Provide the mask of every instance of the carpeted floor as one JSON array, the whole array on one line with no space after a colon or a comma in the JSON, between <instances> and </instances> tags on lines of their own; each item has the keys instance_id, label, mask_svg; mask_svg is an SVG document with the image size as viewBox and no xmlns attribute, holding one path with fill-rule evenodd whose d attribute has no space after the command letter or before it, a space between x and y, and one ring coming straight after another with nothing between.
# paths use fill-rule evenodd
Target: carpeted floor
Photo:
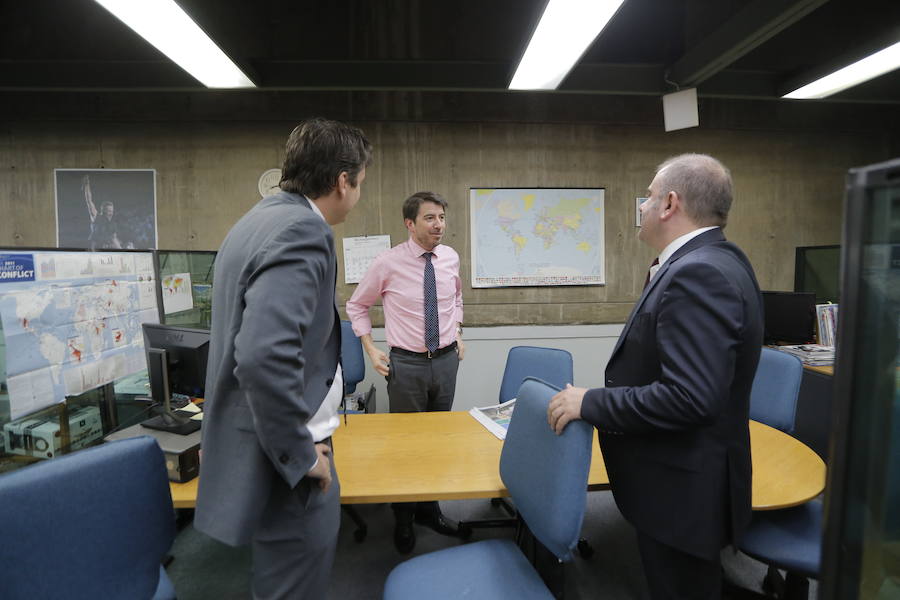
<instances>
[{"instance_id":1,"label":"carpeted floor","mask_svg":"<svg viewBox=\"0 0 900 600\"><path fill-rule=\"evenodd\" d=\"M588 495L588 505L582 534L592 545L595 554L589 559L578 557L567 566L565 596L567 600L593 599L618 600L646 598L646 590L633 530L623 519L608 492L595 492ZM358 511L368 525L368 537L360 544L353 539L354 526L350 518L343 517L329 595L332 600L376 600L381 598L384 581L392 568L410 556L400 556L392 545L393 517L389 504L357 506ZM249 598L250 551L246 548L231 548L207 537L188 525L181 530L172 549L174 560L167 568L180 600L224 600ZM742 587L758 590L766 567L745 556L727 550L723 554L724 576ZM470 519L503 516L486 500L442 501L443 512L452 519ZM412 556L456 545L460 541L436 534L417 525L417 544ZM482 529L474 531L473 540L512 536L512 529ZM811 582L810 597L815 597L815 582Z\"/></svg>"}]
</instances>

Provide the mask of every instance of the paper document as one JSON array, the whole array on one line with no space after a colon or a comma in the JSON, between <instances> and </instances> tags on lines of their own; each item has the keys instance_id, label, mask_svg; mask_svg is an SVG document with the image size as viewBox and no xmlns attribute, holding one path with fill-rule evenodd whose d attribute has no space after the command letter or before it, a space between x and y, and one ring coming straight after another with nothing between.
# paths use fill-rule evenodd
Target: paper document
<instances>
[{"instance_id":1,"label":"paper document","mask_svg":"<svg viewBox=\"0 0 900 600\"><path fill-rule=\"evenodd\" d=\"M506 434L515 406L516 399L514 398L506 402L495 405L483 407L474 407L470 409L469 413L500 440L505 440Z\"/></svg>"},{"instance_id":2,"label":"paper document","mask_svg":"<svg viewBox=\"0 0 900 600\"><path fill-rule=\"evenodd\" d=\"M816 305L817 324L819 337L819 343L824 346L828 346L832 347L836 345L836 336L839 305L830 303L828 304Z\"/></svg>"},{"instance_id":3,"label":"paper document","mask_svg":"<svg viewBox=\"0 0 900 600\"><path fill-rule=\"evenodd\" d=\"M169 314L189 310L193 308L193 298L191 292L192 289L190 272L163 276L161 281L162 285L162 290L164 313Z\"/></svg>"}]
</instances>

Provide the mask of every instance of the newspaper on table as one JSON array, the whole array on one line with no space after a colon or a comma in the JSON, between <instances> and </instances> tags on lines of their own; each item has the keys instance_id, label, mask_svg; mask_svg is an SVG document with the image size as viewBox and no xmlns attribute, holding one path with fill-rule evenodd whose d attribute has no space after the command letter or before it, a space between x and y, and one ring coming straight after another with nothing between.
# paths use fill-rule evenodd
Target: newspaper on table
<instances>
[{"instance_id":1,"label":"newspaper on table","mask_svg":"<svg viewBox=\"0 0 900 600\"><path fill-rule=\"evenodd\" d=\"M483 407L473 407L468 412L489 431L501 440L505 440L507 429L515 407L516 399L514 398L506 402L500 404Z\"/></svg>"},{"instance_id":2,"label":"newspaper on table","mask_svg":"<svg viewBox=\"0 0 900 600\"><path fill-rule=\"evenodd\" d=\"M834 362L835 350L833 346L827 346L815 344L798 345L776 346L777 350L796 356L806 365L811 366L831 366Z\"/></svg>"}]
</instances>

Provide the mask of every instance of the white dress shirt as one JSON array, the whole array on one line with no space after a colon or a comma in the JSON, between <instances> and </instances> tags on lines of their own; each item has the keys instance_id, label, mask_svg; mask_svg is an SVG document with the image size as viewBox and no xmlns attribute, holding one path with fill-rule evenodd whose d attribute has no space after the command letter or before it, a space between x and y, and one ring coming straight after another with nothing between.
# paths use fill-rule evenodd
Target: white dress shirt
<instances>
[{"instance_id":1,"label":"white dress shirt","mask_svg":"<svg viewBox=\"0 0 900 600\"><path fill-rule=\"evenodd\" d=\"M344 386L341 365L338 363L332 384L325 398L317 411L307 423L306 426L315 442L319 442L331 436L340 424L338 412L343 396ZM313 211L324 220L324 216L316 204L307 198Z\"/></svg>"},{"instance_id":2,"label":"white dress shirt","mask_svg":"<svg viewBox=\"0 0 900 600\"><path fill-rule=\"evenodd\" d=\"M694 230L675 239L666 246L658 258L658 264L649 268L651 281L659 270L674 253L693 238L705 232L718 227L719 226L709 226Z\"/></svg>"}]
</instances>

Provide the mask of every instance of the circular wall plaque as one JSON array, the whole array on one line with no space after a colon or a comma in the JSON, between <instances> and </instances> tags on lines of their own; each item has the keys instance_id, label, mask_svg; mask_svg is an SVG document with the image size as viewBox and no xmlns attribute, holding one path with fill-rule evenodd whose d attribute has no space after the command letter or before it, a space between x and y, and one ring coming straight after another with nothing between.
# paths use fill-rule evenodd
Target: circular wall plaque
<instances>
[{"instance_id":1,"label":"circular wall plaque","mask_svg":"<svg viewBox=\"0 0 900 600\"><path fill-rule=\"evenodd\" d=\"M266 197L279 189L279 184L281 177L281 169L273 168L262 173L258 181L258 191L262 197Z\"/></svg>"}]
</instances>

